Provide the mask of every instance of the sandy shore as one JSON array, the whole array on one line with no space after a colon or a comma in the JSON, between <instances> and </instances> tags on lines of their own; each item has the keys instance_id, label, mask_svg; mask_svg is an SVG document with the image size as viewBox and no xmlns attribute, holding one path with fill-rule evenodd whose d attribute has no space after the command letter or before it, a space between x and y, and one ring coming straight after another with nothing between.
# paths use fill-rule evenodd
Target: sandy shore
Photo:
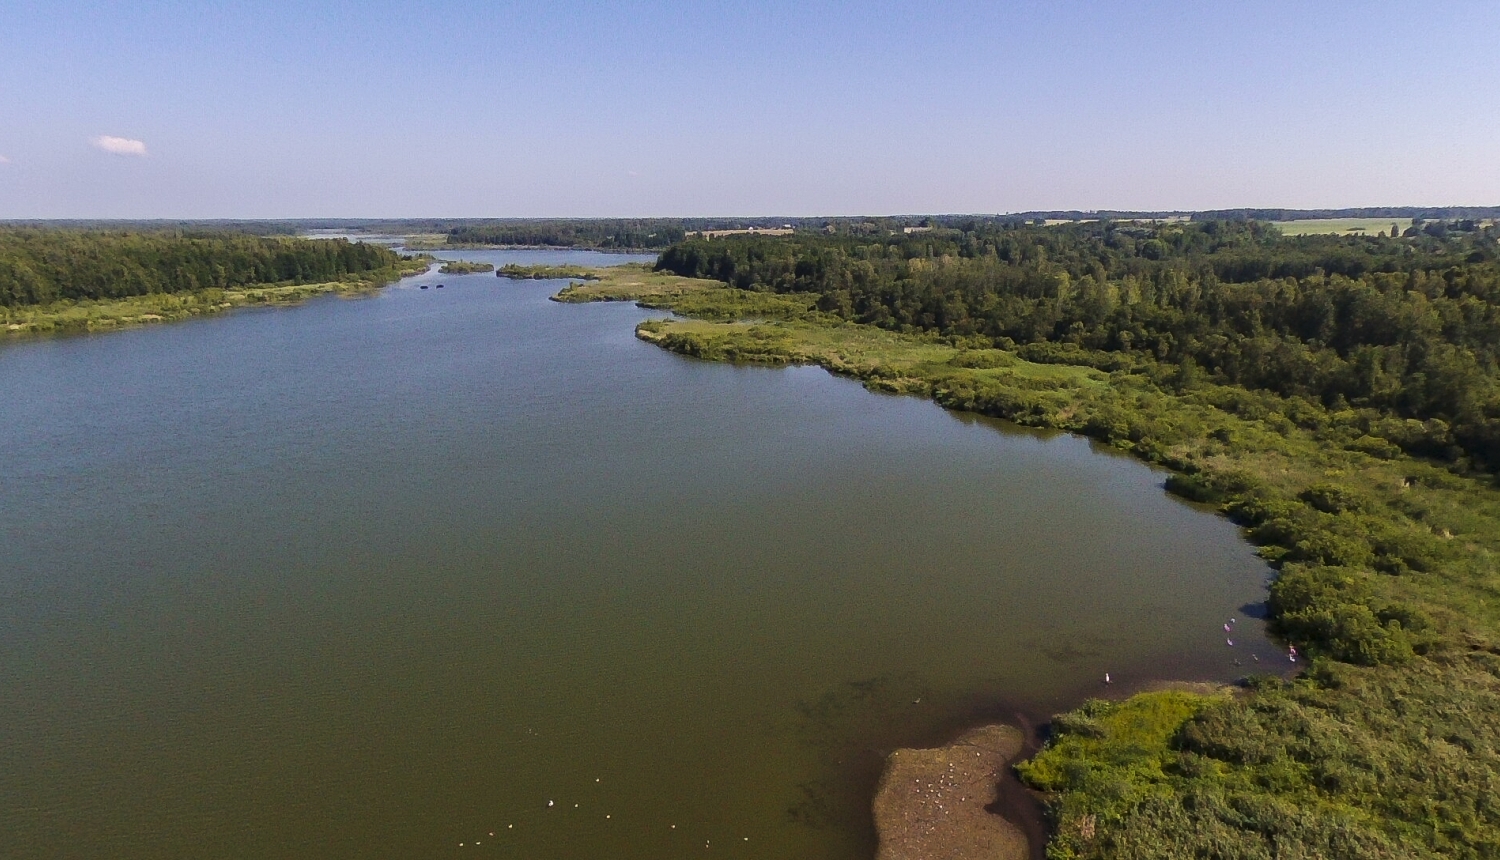
<instances>
[{"instance_id":1,"label":"sandy shore","mask_svg":"<svg viewBox=\"0 0 1500 860\"><path fill-rule=\"evenodd\" d=\"M989 860L1027 860L1031 853L1025 832L991 809L998 801L998 788L1010 763L1022 753L1026 741L1022 730L1006 725L987 725L970 730L952 743L935 749L901 749L890 754L872 806L879 843L876 860L966 860L980 857Z\"/></svg>"}]
</instances>

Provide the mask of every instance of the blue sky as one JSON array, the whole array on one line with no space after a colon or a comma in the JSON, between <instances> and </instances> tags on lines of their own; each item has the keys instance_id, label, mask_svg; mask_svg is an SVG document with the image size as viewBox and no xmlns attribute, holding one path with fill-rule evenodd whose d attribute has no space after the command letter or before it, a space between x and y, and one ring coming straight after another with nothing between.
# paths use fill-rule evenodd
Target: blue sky
<instances>
[{"instance_id":1,"label":"blue sky","mask_svg":"<svg viewBox=\"0 0 1500 860\"><path fill-rule=\"evenodd\" d=\"M998 212L1044 209L1500 204L1500 3L916 3L246 2L200 3L0 0L0 217L600 216Z\"/></svg>"}]
</instances>

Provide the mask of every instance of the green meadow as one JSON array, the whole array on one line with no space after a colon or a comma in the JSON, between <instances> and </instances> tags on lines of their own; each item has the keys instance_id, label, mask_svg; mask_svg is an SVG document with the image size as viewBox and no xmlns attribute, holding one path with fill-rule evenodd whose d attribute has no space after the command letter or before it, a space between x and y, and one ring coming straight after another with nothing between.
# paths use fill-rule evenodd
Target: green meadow
<instances>
[{"instance_id":1,"label":"green meadow","mask_svg":"<svg viewBox=\"0 0 1500 860\"><path fill-rule=\"evenodd\" d=\"M1412 218L1350 218L1348 219L1312 219L1269 222L1285 236L1298 236L1324 234L1343 235L1376 235L1384 231L1388 236L1393 224L1403 232L1412 225Z\"/></svg>"}]
</instances>

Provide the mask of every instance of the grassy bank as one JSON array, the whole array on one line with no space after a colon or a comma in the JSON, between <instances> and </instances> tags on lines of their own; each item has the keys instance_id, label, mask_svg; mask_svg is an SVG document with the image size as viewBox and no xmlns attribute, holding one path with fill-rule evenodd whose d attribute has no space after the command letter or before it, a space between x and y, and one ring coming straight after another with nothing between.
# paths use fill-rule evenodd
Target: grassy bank
<instances>
[{"instance_id":1,"label":"grassy bank","mask_svg":"<svg viewBox=\"0 0 1500 860\"><path fill-rule=\"evenodd\" d=\"M336 281L311 284L273 285L226 289L207 289L188 292L152 294L114 299L58 301L45 304L6 308L0 305L0 332L7 336L84 331L103 331L138 325L175 321L192 317L219 313L239 307L295 304L320 294L356 294L378 289L404 277L426 271L427 259L417 259L393 268L378 270Z\"/></svg>"},{"instance_id":2,"label":"grassy bank","mask_svg":"<svg viewBox=\"0 0 1500 860\"><path fill-rule=\"evenodd\" d=\"M487 273L495 270L494 264L465 261L445 261L438 271L444 274L464 274Z\"/></svg>"},{"instance_id":3,"label":"grassy bank","mask_svg":"<svg viewBox=\"0 0 1500 860\"><path fill-rule=\"evenodd\" d=\"M592 268L573 266L534 265L506 264L497 270L497 276L513 279L572 279L597 280L598 276Z\"/></svg>"},{"instance_id":4,"label":"grassy bank","mask_svg":"<svg viewBox=\"0 0 1500 860\"><path fill-rule=\"evenodd\" d=\"M1279 571L1268 605L1273 630L1298 646L1309 671L1294 681L1261 680L1239 695L1150 692L1121 703L1092 703L1057 720L1054 740L1022 773L1034 787L1048 793L1055 822L1051 857L1488 857L1500 852L1500 590L1500 494L1492 477L1409 455L1369 430L1355 410L1218 383L1185 369L1052 342L996 350L987 339L873 328L818 311L816 295L736 290L722 284L621 267L558 295L560 301L628 300L694 317L641 323L637 336L676 352L709 360L817 364L875 389L930 397L945 406L1087 435L1174 471L1168 488L1231 516Z\"/></svg>"}]
</instances>

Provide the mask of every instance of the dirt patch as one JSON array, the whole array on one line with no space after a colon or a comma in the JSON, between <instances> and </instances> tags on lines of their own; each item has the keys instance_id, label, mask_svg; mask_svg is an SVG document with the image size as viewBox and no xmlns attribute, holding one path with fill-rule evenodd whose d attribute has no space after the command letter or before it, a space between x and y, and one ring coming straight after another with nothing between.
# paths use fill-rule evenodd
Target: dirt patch
<instances>
[{"instance_id":1,"label":"dirt patch","mask_svg":"<svg viewBox=\"0 0 1500 860\"><path fill-rule=\"evenodd\" d=\"M1022 752L1026 741L1022 730L1007 725L988 725L970 730L948 746L931 749L901 749L890 754L873 804L874 818L879 840L877 860L1023 860L1031 856L1026 834L1004 817L988 810L997 801L997 789L1010 762Z\"/></svg>"}]
</instances>

